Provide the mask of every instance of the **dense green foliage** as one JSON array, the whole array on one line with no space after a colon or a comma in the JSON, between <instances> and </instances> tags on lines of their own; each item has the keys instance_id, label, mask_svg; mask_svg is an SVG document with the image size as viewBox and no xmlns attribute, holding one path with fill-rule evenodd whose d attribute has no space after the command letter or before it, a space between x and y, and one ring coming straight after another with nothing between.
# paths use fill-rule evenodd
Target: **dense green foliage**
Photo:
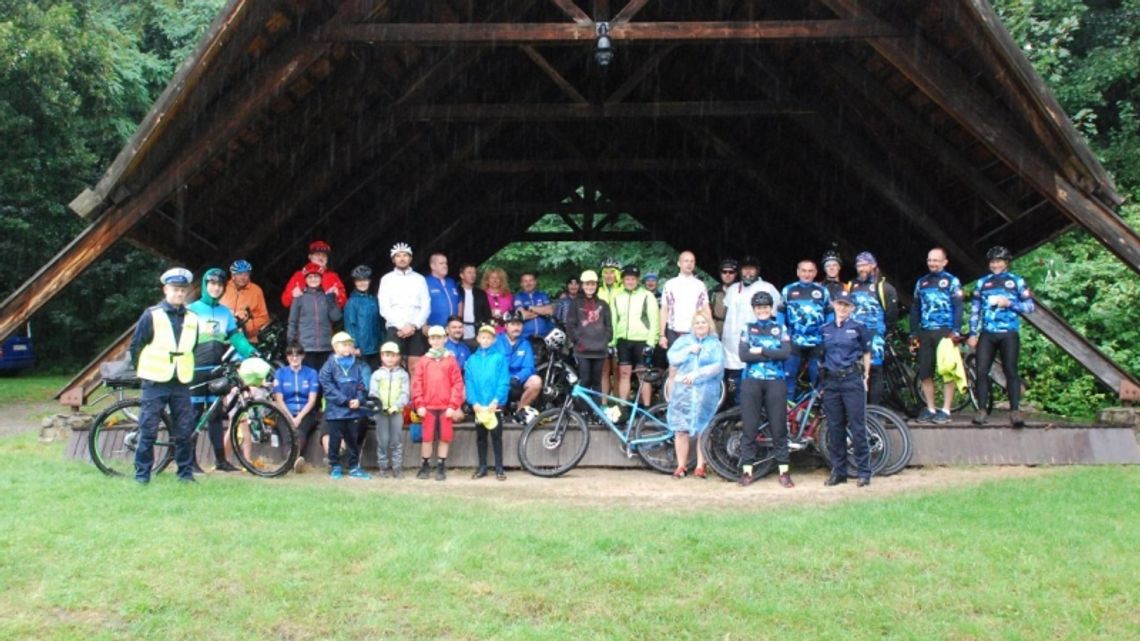
<instances>
[{"instance_id":1,"label":"dense green foliage","mask_svg":"<svg viewBox=\"0 0 1140 641\"><path fill-rule=\"evenodd\" d=\"M0 140L0 249L10 267L0 289L2 298L62 248L84 225L65 205L86 186L96 182L224 0L0 0ZM1120 192L1135 200L1140 190L1140 0L994 0L1004 21L1114 176ZM1140 333L1125 311L1140 292L1136 277L1082 231L1074 231L1018 260L1014 267L1029 278L1038 295L1133 372L1140 372ZM158 296L152 279L160 261L122 243L34 317L40 360L63 371L89 359L135 318L140 308ZM674 271L675 251L661 244L614 243L511 245L489 261L505 267L513 279L522 268L538 269L543 289L557 292L565 278L611 254L623 261ZM1031 403L1057 414L1088 415L1114 397L1059 350L1029 329L1024 340ZM1135 227L1140 221L1140 209L1132 205L1122 212ZM555 229L562 223L543 219L537 227ZM636 223L624 219L616 228L627 229Z\"/></svg>"}]
</instances>

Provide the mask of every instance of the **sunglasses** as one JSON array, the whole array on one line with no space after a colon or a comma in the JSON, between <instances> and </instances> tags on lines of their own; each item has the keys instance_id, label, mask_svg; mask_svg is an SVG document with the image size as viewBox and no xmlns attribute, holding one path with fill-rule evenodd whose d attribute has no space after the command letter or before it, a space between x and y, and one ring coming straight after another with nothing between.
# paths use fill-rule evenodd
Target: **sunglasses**
<instances>
[{"instance_id":1,"label":"sunglasses","mask_svg":"<svg viewBox=\"0 0 1140 641\"><path fill-rule=\"evenodd\" d=\"M723 274L736 274L738 270L728 269L724 269L720 271Z\"/></svg>"}]
</instances>

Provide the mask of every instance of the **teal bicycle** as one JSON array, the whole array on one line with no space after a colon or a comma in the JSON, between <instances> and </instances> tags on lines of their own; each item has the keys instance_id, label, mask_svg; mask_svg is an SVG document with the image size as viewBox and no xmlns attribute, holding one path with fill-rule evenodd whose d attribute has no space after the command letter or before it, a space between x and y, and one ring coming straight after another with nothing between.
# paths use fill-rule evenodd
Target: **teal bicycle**
<instances>
[{"instance_id":1,"label":"teal bicycle","mask_svg":"<svg viewBox=\"0 0 1140 641\"><path fill-rule=\"evenodd\" d=\"M622 451L629 458L638 457L651 468L666 474L672 473L677 467L674 445L674 433L666 423L667 403L662 403L646 408L639 404L640 394L635 394L632 402L599 393L576 384L560 408L551 408L541 413L526 425L518 444L518 457L522 466L534 475L545 477L557 477L574 468L584 456L589 446L590 434L586 419L573 408L576 402L596 416L598 422L611 430L619 440ZM617 407L626 408L628 416L620 425L610 413ZM608 412L599 402L611 404Z\"/></svg>"}]
</instances>

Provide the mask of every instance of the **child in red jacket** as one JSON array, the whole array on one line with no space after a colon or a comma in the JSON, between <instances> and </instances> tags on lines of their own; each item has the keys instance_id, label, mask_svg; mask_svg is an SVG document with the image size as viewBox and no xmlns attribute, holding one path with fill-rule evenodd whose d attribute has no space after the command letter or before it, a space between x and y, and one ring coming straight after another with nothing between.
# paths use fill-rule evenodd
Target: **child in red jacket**
<instances>
[{"instance_id":1,"label":"child in red jacket","mask_svg":"<svg viewBox=\"0 0 1140 641\"><path fill-rule=\"evenodd\" d=\"M453 438L453 421L463 419L461 407L464 401L465 391L461 370L454 356L444 347L447 337L443 327L433 325L428 332L429 351L417 363L413 372L412 389L412 401L417 413L422 417L421 467L417 475L418 480L429 478L433 443L438 434L439 439L438 454L439 460L435 477L438 482L446 479L445 465L450 442Z\"/></svg>"}]
</instances>

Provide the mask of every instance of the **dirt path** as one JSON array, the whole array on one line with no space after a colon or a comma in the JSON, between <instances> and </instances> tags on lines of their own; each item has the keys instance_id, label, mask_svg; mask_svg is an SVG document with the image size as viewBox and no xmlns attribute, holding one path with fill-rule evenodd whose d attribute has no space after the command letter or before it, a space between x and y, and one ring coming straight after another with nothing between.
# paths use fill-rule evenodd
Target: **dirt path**
<instances>
[{"instance_id":1,"label":"dirt path","mask_svg":"<svg viewBox=\"0 0 1140 641\"><path fill-rule=\"evenodd\" d=\"M62 411L62 407L54 401L49 402L8 404L0 407L0 437L13 435L31 431L39 431L42 417Z\"/></svg>"}]
</instances>

